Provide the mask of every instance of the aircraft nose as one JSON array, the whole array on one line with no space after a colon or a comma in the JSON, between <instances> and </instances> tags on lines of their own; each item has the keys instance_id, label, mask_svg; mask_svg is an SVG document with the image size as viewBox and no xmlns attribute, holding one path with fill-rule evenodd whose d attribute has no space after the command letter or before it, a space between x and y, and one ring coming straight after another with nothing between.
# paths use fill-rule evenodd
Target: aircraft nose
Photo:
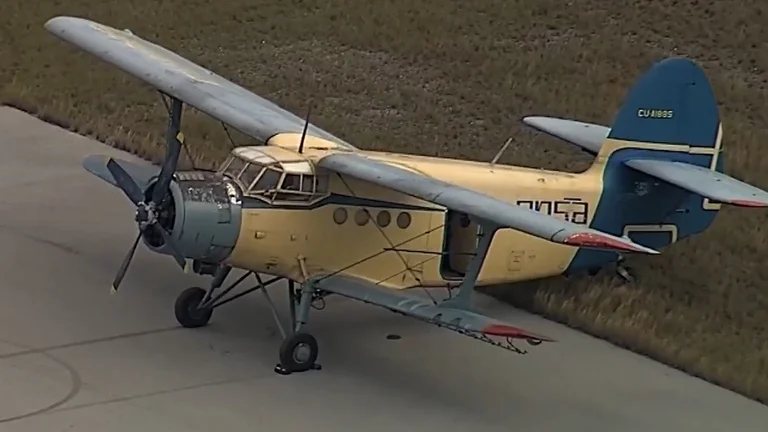
<instances>
[{"instance_id":1,"label":"aircraft nose","mask_svg":"<svg viewBox=\"0 0 768 432\"><path fill-rule=\"evenodd\" d=\"M236 183L223 176L211 172L191 171L189 172L177 172L175 181L171 188L176 205L173 220L172 235L185 256L194 260L196 266L202 264L219 264L229 256L236 245L240 233L242 192Z\"/></svg>"}]
</instances>

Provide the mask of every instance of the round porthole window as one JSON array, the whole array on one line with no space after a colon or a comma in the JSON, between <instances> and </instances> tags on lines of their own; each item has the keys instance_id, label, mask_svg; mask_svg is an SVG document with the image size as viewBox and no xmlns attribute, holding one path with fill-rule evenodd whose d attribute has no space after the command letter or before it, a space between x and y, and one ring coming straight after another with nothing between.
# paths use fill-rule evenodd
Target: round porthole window
<instances>
[{"instance_id":1,"label":"round porthole window","mask_svg":"<svg viewBox=\"0 0 768 432\"><path fill-rule=\"evenodd\" d=\"M411 217L409 213L405 212L400 212L397 218L397 224L399 228L404 229L410 226L411 221Z\"/></svg>"},{"instance_id":2,"label":"round porthole window","mask_svg":"<svg viewBox=\"0 0 768 432\"><path fill-rule=\"evenodd\" d=\"M385 210L378 212L377 218L377 222L380 227L387 227L391 222L391 216L389 212Z\"/></svg>"},{"instance_id":3,"label":"round porthole window","mask_svg":"<svg viewBox=\"0 0 768 432\"><path fill-rule=\"evenodd\" d=\"M342 207L340 207L335 210L334 209L333 218L335 223L339 225L343 224L347 220L348 216L346 209Z\"/></svg>"},{"instance_id":4,"label":"round porthole window","mask_svg":"<svg viewBox=\"0 0 768 432\"><path fill-rule=\"evenodd\" d=\"M364 226L369 220L370 216L367 210L365 209L361 209L356 212L355 216L355 220L356 224L360 226Z\"/></svg>"}]
</instances>

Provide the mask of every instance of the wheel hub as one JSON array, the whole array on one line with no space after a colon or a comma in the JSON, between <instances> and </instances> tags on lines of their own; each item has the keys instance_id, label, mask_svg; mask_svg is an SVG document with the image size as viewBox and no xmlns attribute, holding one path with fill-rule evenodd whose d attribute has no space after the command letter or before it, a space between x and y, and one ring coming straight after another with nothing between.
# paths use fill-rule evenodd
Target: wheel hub
<instances>
[{"instance_id":1,"label":"wheel hub","mask_svg":"<svg viewBox=\"0 0 768 432\"><path fill-rule=\"evenodd\" d=\"M309 359L311 351L310 347L305 343L300 343L294 348L293 355L294 360L299 363L304 363Z\"/></svg>"}]
</instances>

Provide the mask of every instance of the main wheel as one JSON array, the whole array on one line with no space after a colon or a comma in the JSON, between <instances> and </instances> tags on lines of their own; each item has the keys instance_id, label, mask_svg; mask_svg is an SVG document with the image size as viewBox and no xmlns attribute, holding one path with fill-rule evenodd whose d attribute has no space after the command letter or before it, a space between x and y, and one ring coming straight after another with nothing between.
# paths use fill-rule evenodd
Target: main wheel
<instances>
[{"instance_id":1,"label":"main wheel","mask_svg":"<svg viewBox=\"0 0 768 432\"><path fill-rule=\"evenodd\" d=\"M319 350L316 339L311 335L307 333L294 333L286 338L281 345L279 353L280 365L286 372L303 372L314 368L318 356Z\"/></svg>"},{"instance_id":2,"label":"main wheel","mask_svg":"<svg viewBox=\"0 0 768 432\"><path fill-rule=\"evenodd\" d=\"M207 292L200 287L192 287L183 291L177 298L175 304L175 315L178 322L185 328L195 328L202 327L208 324L213 312L211 308L201 309L198 307Z\"/></svg>"}]
</instances>

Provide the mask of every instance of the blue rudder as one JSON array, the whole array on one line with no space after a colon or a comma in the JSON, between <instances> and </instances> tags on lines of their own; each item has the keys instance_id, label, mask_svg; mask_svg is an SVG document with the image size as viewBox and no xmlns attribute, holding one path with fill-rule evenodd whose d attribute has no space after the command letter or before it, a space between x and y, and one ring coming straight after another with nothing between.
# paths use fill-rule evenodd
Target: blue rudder
<instances>
[{"instance_id":1,"label":"blue rudder","mask_svg":"<svg viewBox=\"0 0 768 432\"><path fill-rule=\"evenodd\" d=\"M714 221L720 206L699 195L626 166L625 162L634 159L646 159L681 162L722 172L721 146L722 130L717 105L711 85L703 70L691 60L674 57L658 62L639 78L629 92L592 166L584 175L601 175L603 190L590 226L596 229L616 235L626 235L642 245L657 249L703 231ZM567 272L599 268L618 259L617 253L579 249Z\"/></svg>"}]
</instances>

